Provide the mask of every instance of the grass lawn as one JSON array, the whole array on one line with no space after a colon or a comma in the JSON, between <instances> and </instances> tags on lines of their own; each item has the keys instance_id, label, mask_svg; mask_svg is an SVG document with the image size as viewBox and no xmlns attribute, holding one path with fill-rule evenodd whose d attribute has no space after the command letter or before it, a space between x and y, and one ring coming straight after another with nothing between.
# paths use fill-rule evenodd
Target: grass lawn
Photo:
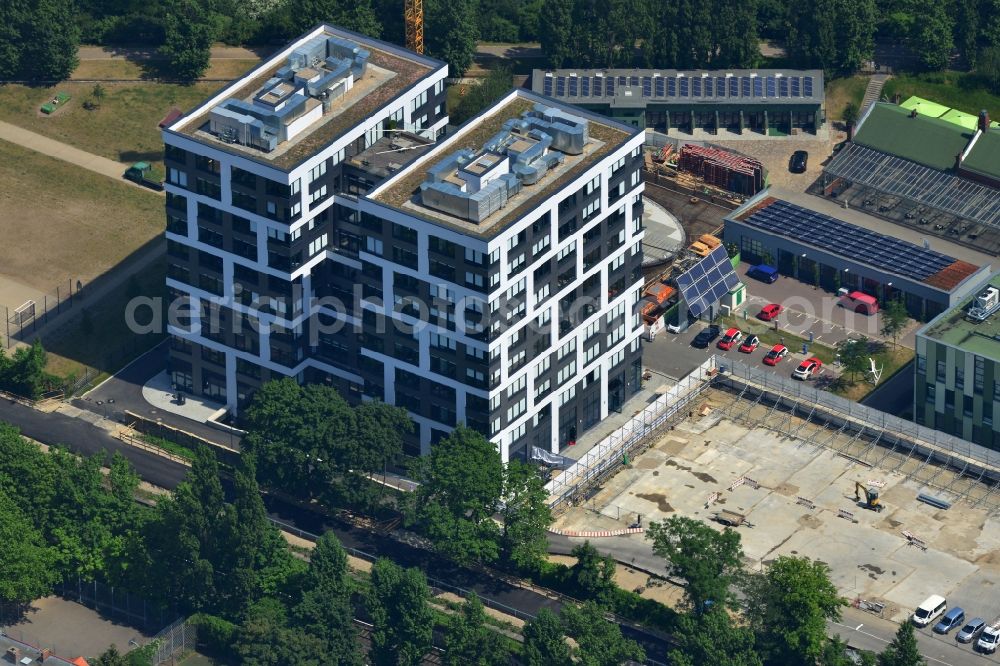
<instances>
[{"instance_id":1,"label":"grass lawn","mask_svg":"<svg viewBox=\"0 0 1000 666\"><path fill-rule=\"evenodd\" d=\"M151 78L149 70L143 64L124 59L105 59L103 60L87 60L81 61L70 77L74 80L99 80L144 79ZM254 59L217 59L212 61L203 78L208 79L232 79L240 76L257 65L261 61ZM223 85L217 81L216 85Z\"/></svg>"},{"instance_id":2,"label":"grass lawn","mask_svg":"<svg viewBox=\"0 0 1000 666\"><path fill-rule=\"evenodd\" d=\"M850 77L833 79L828 82L826 89L826 109L828 120L842 120L843 110L848 102L853 102L856 109L860 109L869 78L865 76L856 75Z\"/></svg>"},{"instance_id":3,"label":"grass lawn","mask_svg":"<svg viewBox=\"0 0 1000 666\"><path fill-rule=\"evenodd\" d=\"M126 307L133 292L152 297L161 297L164 291L165 261L162 257L135 274L135 281L127 280L97 303L79 303L75 307L79 312L64 325L43 339L48 358L46 371L62 378L81 377L89 367L100 372L94 383L107 374L112 374L160 342L165 333L134 334L126 322ZM140 308L136 314L136 319L143 324L148 322L151 315L148 308Z\"/></svg>"},{"instance_id":4,"label":"grass lawn","mask_svg":"<svg viewBox=\"0 0 1000 666\"><path fill-rule=\"evenodd\" d=\"M882 366L883 370L880 382L888 381L893 375L914 359L914 350L898 345L894 348L888 344L883 352L873 356L877 366ZM860 401L876 388L859 373L854 384L848 384L842 382L832 388L832 392L836 394L854 401ZM846 372L842 377L847 378Z\"/></svg>"},{"instance_id":5,"label":"grass lawn","mask_svg":"<svg viewBox=\"0 0 1000 666\"><path fill-rule=\"evenodd\" d=\"M126 258L133 252L163 233L165 222L162 196L76 167L66 162L0 141L0 210L7 212L0 215L0 278L5 275L45 293L54 292L56 285L66 285L68 280L89 282Z\"/></svg>"},{"instance_id":6,"label":"grass lawn","mask_svg":"<svg viewBox=\"0 0 1000 666\"><path fill-rule=\"evenodd\" d=\"M105 96L99 109L90 111L83 108L83 103L90 95L95 84L69 81L48 87L32 87L10 84L0 86L0 119L95 154L126 163L144 160L156 163L162 168L162 140L157 124L174 105L186 111L220 87L220 83L198 83L188 86L155 83L103 84ZM50 117L39 113L39 106L63 90L73 96L66 106Z\"/></svg>"},{"instance_id":7,"label":"grass lawn","mask_svg":"<svg viewBox=\"0 0 1000 666\"><path fill-rule=\"evenodd\" d=\"M1000 118L1000 95L991 94L986 88L981 86L975 76L960 72L947 71L945 72L894 76L888 80L883 92L891 98L897 92L904 100L911 96L916 95L934 102L975 115L985 108L992 118Z\"/></svg>"}]
</instances>

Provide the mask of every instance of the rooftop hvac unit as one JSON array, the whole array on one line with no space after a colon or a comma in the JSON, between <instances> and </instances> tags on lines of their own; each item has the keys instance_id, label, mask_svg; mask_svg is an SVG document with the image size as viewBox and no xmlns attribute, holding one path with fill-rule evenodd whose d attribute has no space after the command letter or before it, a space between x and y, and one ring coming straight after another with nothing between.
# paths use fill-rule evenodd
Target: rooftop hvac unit
<instances>
[{"instance_id":1,"label":"rooftop hvac unit","mask_svg":"<svg viewBox=\"0 0 1000 666\"><path fill-rule=\"evenodd\" d=\"M993 286L989 286L976 296L967 313L969 318L978 321L983 321L998 310L1000 310L1000 290Z\"/></svg>"}]
</instances>

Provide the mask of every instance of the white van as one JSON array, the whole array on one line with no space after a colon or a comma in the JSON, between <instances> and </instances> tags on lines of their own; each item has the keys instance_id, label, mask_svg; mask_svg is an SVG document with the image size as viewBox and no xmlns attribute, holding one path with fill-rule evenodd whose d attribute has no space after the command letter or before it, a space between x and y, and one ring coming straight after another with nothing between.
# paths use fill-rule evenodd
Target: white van
<instances>
[{"instance_id":1,"label":"white van","mask_svg":"<svg viewBox=\"0 0 1000 666\"><path fill-rule=\"evenodd\" d=\"M929 624L947 610L947 603L945 598L938 595L932 595L925 600L916 610L913 614L912 621L916 626L923 627Z\"/></svg>"}]
</instances>

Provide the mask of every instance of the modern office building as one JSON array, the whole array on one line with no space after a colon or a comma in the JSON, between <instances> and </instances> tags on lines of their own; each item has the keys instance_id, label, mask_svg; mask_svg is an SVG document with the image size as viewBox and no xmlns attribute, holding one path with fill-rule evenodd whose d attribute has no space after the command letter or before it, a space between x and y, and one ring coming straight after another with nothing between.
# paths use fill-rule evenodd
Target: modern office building
<instances>
[{"instance_id":1,"label":"modern office building","mask_svg":"<svg viewBox=\"0 0 1000 666\"><path fill-rule=\"evenodd\" d=\"M362 282L385 305L384 314L399 324L369 343L366 320L363 375L368 392L407 407L421 426L424 444L459 421L486 432L500 447L504 459L523 456L531 445L557 452L624 403L641 386L641 324L635 309L642 286L642 131L517 89L379 186L360 202L364 239ZM409 328L420 320L419 303L430 303L432 326L411 333ZM383 314L382 308L365 303L365 317Z\"/></svg>"},{"instance_id":2,"label":"modern office building","mask_svg":"<svg viewBox=\"0 0 1000 666\"><path fill-rule=\"evenodd\" d=\"M768 188L725 217L724 240L739 247L744 262L772 264L781 273L834 292L841 288L865 292L882 302L901 298L911 316L926 321L959 303L990 273L990 266L979 266L920 245L872 230L875 220L860 212L823 206L828 212L820 212L807 205L815 198Z\"/></svg>"},{"instance_id":3,"label":"modern office building","mask_svg":"<svg viewBox=\"0 0 1000 666\"><path fill-rule=\"evenodd\" d=\"M419 427L409 450L422 451L460 422L479 430L496 442L505 457L523 454L530 443L558 451L638 390L641 365L638 337L641 328L631 313L641 287L641 132L518 90L435 146L445 127L443 63L328 26L321 25L166 129L168 287L174 299L191 304L182 321L171 323L170 374L178 389L218 401L237 413L263 381L284 376L336 386L350 401L378 398L407 408Z\"/></svg>"},{"instance_id":4,"label":"modern office building","mask_svg":"<svg viewBox=\"0 0 1000 666\"><path fill-rule=\"evenodd\" d=\"M941 314L916 333L916 362L914 396L914 418L917 423L957 436L989 448L1000 449L1000 274L995 274L988 281L980 284L973 295L955 307Z\"/></svg>"},{"instance_id":5,"label":"modern office building","mask_svg":"<svg viewBox=\"0 0 1000 666\"><path fill-rule=\"evenodd\" d=\"M692 71L640 69L563 69L551 71L537 69L532 72L532 91L593 110L635 127L652 129L670 134L692 134L695 129L717 134L723 133L781 135L803 132L815 134L825 121L823 72L819 70L734 70Z\"/></svg>"}]
</instances>

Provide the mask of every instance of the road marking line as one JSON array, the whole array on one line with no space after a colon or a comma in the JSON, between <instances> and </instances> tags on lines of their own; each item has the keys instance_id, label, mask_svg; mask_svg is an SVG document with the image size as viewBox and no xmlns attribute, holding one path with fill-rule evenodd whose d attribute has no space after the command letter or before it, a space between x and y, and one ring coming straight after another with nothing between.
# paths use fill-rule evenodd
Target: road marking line
<instances>
[{"instance_id":1,"label":"road marking line","mask_svg":"<svg viewBox=\"0 0 1000 666\"><path fill-rule=\"evenodd\" d=\"M860 628L864 626L863 622L862 624L857 625L857 627L855 627L855 631L862 629Z\"/></svg>"}]
</instances>

